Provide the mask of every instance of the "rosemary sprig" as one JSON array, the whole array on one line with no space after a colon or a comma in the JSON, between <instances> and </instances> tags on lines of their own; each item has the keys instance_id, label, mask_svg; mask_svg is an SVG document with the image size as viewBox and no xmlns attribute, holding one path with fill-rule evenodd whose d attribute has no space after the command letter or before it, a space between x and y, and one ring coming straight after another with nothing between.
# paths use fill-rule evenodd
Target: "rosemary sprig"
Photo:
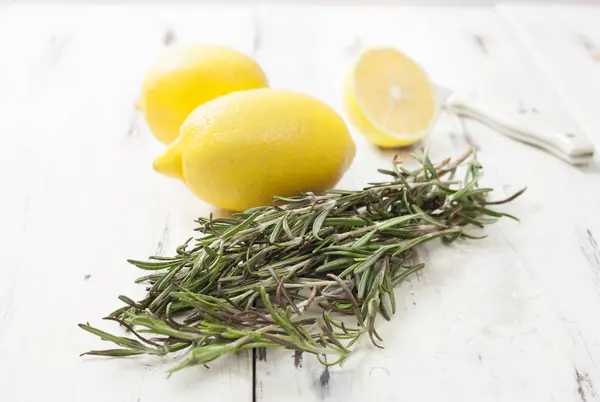
<instances>
[{"instance_id":1,"label":"rosemary sprig","mask_svg":"<svg viewBox=\"0 0 600 402\"><path fill-rule=\"evenodd\" d=\"M206 364L226 354L232 354L244 349L276 347L313 354L325 365L339 364L349 355L359 340L366 335L378 347L382 339L375 327L377 316L389 320L395 311L394 287L425 266L416 262L414 249L420 244L439 238L448 243L461 238L479 238L466 232L469 226L482 227L503 216L515 217L488 209L489 205L507 202L519 196L523 190L505 200L487 201L491 189L478 187L483 169L471 150L454 161L448 159L434 165L426 155L414 156L421 166L411 171L395 161L392 170L379 170L390 178L386 181L372 184L359 191L333 190L323 195L303 194L296 197L277 197L275 205L255 208L228 218L198 218L198 235L180 246L173 257L151 257L150 261L128 260L131 264L150 273L135 281L148 284L146 297L136 302L125 296L118 296L126 305L106 317L125 326L133 337L115 336L86 324L80 324L81 328L119 347L114 349L91 351L84 354L108 356L126 356L144 354L163 355L188 348L188 355L172 372L193 365ZM455 180L457 168L466 163L465 178L461 181ZM356 324L351 328L341 317L352 316ZM335 359L324 359L327 354Z\"/></svg>"}]
</instances>

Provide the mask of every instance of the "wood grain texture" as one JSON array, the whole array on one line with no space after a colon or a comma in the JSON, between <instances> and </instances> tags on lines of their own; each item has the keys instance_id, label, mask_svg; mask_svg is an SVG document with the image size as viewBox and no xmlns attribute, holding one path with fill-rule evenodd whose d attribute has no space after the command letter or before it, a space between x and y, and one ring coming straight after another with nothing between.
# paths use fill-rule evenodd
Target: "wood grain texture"
<instances>
[{"instance_id":1,"label":"wood grain texture","mask_svg":"<svg viewBox=\"0 0 600 402\"><path fill-rule=\"evenodd\" d=\"M500 14L515 31L518 38L528 49L529 53L574 117L595 143L596 147L600 146L600 116L597 111L600 100L600 7L576 7L556 6L532 7L513 5L501 5L497 7Z\"/></svg>"},{"instance_id":2,"label":"wood grain texture","mask_svg":"<svg viewBox=\"0 0 600 402\"><path fill-rule=\"evenodd\" d=\"M600 117L597 111L600 104L600 62L596 56L597 44L600 40L600 9L591 7L581 7L547 6L536 9L527 6L503 5L498 8L499 13L513 29L517 37L524 45L562 102L598 149L600 145ZM579 306L579 313L570 320L570 333L584 345L592 365L589 369L595 374L591 376L586 373L576 375L580 380L579 392L583 399L589 398L590 394L598 394L591 388L598 387L600 360L600 345L598 341L597 326L586 316L598 308L598 304L590 304L590 300L595 300L600 289L598 279L598 251L597 234L600 230L597 209L600 204L594 190L600 185L600 174L596 168L589 170L587 176L588 183L577 202L582 211L582 216L574 222L573 241L578 243L581 255L587 262L580 273L581 279L588 283L588 288L576 299L569 299Z\"/></svg>"},{"instance_id":3,"label":"wood grain texture","mask_svg":"<svg viewBox=\"0 0 600 402\"><path fill-rule=\"evenodd\" d=\"M172 41L220 42L246 51L252 27L247 9L171 7L45 7L37 6L10 8L1 26L0 105L5 112L0 122L3 147L0 169L3 187L1 215L4 262L0 275L0 400L10 402L32 402L41 400L150 402L170 400L175 394L177 402L203 399L248 401L252 400L252 355L244 354L220 361L208 370L200 366L167 379L166 370L177 362L171 357L163 359L142 358L124 360L78 357L84 351L106 347L105 343L79 329L76 323L88 321L118 331L111 323L103 324L100 319L121 303L115 298L122 293L138 297L143 294L143 287L132 283L141 273L125 262L126 258L144 258L157 252L169 254L191 234L195 217L209 213L212 208L196 200L178 181L166 179L152 172L151 161L163 148L151 135L134 107L145 68Z\"/></svg>"},{"instance_id":4,"label":"wood grain texture","mask_svg":"<svg viewBox=\"0 0 600 402\"><path fill-rule=\"evenodd\" d=\"M480 158L487 168L487 183L507 193L528 184L528 193L509 210L522 218L521 225L506 221L488 229L489 238L480 242L465 242L449 249L435 245L424 248L421 254L428 266L424 272L397 290L399 311L390 323L381 323L386 349L379 351L365 344L344 367L325 370L309 356L295 369L291 353L267 351L266 358L257 363L257 399L266 401L289 400L345 400L428 401L435 400L538 401L557 400L566 401L595 400L598 375L594 365L599 356L589 346L599 337L590 318L600 302L576 235L583 220L597 226L598 219L588 215L598 198L597 192L590 192L581 206L581 194L599 181L596 171L576 169L536 149L511 141L474 122L459 122L454 116L444 116L428 142L433 156L441 157L457 153L472 143L480 147ZM340 78L352 55L359 47L383 43L397 46L421 62L435 80L444 85L470 93L487 102L536 116L566 130L579 128L508 26L492 10L421 9L417 8L293 9L272 9L262 9L263 30L278 32L276 43L263 42L262 54L272 54L259 61L276 59L279 43L293 43L294 52L279 61L280 84L302 82L303 87L340 108ZM392 154L372 148L355 133L359 151L357 163L339 186L356 187L375 178L374 168L387 164ZM276 27L277 21L296 21L283 30ZM588 258L595 258L588 246Z\"/></svg>"},{"instance_id":5,"label":"wood grain texture","mask_svg":"<svg viewBox=\"0 0 600 402\"><path fill-rule=\"evenodd\" d=\"M597 8L500 7L498 11L480 8L241 6L45 6L34 4L0 7L0 111L0 136L4 146L0 166L3 264L0 274L0 400L10 402L49 400L134 402L212 400L259 401L527 401L591 402L600 400L600 329L595 319L600 308L600 201L598 164L577 169L543 152L501 136L476 123L445 114L426 143L434 159L458 154L474 144L486 169L485 183L497 189L498 199L528 185L526 195L506 208L523 222L504 221L485 230L489 238L445 247L435 243L419 251L428 268L397 289L398 312L392 321L380 323L386 349L377 350L364 343L346 365L326 370L309 356L295 362L292 353L269 350L254 363L250 353L227 358L207 368L188 369L166 380L165 372L176 359L105 359L77 357L80 352L105 345L77 328L77 322L101 323L100 318L118 305L117 294L141 295L144 289L132 283L138 272L124 262L126 258L168 253L190 236L194 217L208 214L212 208L194 198L179 182L156 175L149 165L163 147L154 140L134 106L142 77L150 62L170 45L199 42L225 43L255 57L265 70L273 87L295 89L317 96L341 111L341 83L352 57L365 45L394 44L419 61L436 82L567 130L582 130L599 147L600 122L597 112L600 82L595 54L600 42ZM410 161L408 151L380 151L352 130L359 154L338 187L357 188L378 178L376 171L400 152Z\"/></svg>"}]
</instances>

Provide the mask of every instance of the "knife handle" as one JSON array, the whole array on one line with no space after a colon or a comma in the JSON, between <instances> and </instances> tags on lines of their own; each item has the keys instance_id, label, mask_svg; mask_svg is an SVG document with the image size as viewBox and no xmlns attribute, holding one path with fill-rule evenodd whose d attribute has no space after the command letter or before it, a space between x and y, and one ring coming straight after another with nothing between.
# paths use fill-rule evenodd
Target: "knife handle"
<instances>
[{"instance_id":1,"label":"knife handle","mask_svg":"<svg viewBox=\"0 0 600 402\"><path fill-rule=\"evenodd\" d=\"M493 108L482 103L464 94L454 93L447 100L445 105L447 109L460 115L474 119L494 130L515 140L541 148L575 165L588 163L594 156L594 147L583 135L573 132L562 132L524 115L516 113L500 113Z\"/></svg>"}]
</instances>

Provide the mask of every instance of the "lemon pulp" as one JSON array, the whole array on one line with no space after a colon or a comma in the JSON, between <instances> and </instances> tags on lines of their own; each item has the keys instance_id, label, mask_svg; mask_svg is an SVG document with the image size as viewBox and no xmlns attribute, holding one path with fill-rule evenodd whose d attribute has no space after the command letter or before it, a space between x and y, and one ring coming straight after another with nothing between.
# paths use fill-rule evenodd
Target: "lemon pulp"
<instances>
[{"instance_id":1,"label":"lemon pulp","mask_svg":"<svg viewBox=\"0 0 600 402\"><path fill-rule=\"evenodd\" d=\"M371 142L381 147L393 147L409 145L422 139L430 133L439 115L439 105L434 88L425 71L413 60L403 53L393 48L372 48L362 52L352 66L346 78L344 89L344 103L347 114L352 124Z\"/></svg>"}]
</instances>

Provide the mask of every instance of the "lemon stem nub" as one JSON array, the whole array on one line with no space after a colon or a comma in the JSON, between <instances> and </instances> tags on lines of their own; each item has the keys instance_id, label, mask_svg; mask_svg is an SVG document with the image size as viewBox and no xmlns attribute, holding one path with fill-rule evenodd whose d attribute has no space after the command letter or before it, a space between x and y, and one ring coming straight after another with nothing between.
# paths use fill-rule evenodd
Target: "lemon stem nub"
<instances>
[{"instance_id":1,"label":"lemon stem nub","mask_svg":"<svg viewBox=\"0 0 600 402\"><path fill-rule=\"evenodd\" d=\"M154 170L166 176L182 179L183 175L181 148L179 141L177 141L169 147L165 153L159 156L154 160L153 165Z\"/></svg>"}]
</instances>

